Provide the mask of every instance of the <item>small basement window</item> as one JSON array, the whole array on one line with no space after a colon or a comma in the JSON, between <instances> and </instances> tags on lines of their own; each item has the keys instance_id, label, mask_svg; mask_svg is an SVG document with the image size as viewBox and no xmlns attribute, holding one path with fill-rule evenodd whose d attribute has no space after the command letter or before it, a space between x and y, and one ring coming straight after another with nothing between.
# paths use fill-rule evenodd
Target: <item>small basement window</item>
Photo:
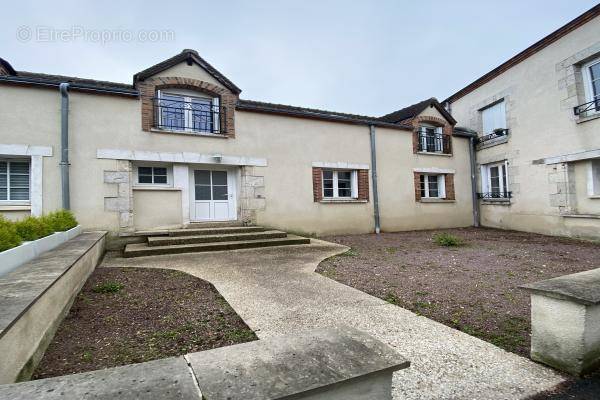
<instances>
[{"instance_id":1,"label":"small basement window","mask_svg":"<svg viewBox=\"0 0 600 400\"><path fill-rule=\"evenodd\" d=\"M354 198L358 198L357 171L355 170L323 170L322 174L323 182L323 198L344 198L349 199Z\"/></svg>"},{"instance_id":2,"label":"small basement window","mask_svg":"<svg viewBox=\"0 0 600 400\"><path fill-rule=\"evenodd\" d=\"M589 167L588 178L588 195L596 197L600 196L600 159L595 159L590 161Z\"/></svg>"},{"instance_id":3,"label":"small basement window","mask_svg":"<svg viewBox=\"0 0 600 400\"><path fill-rule=\"evenodd\" d=\"M443 174L420 174L420 198L446 198L445 189L445 178Z\"/></svg>"},{"instance_id":4,"label":"small basement window","mask_svg":"<svg viewBox=\"0 0 600 400\"><path fill-rule=\"evenodd\" d=\"M29 160L18 160L7 159L3 160L0 160L0 201L30 201L30 164Z\"/></svg>"},{"instance_id":5,"label":"small basement window","mask_svg":"<svg viewBox=\"0 0 600 400\"><path fill-rule=\"evenodd\" d=\"M165 166L136 166L136 176L137 174L136 183L138 185L161 185L163 186L170 185L171 181L171 172L169 167Z\"/></svg>"}]
</instances>

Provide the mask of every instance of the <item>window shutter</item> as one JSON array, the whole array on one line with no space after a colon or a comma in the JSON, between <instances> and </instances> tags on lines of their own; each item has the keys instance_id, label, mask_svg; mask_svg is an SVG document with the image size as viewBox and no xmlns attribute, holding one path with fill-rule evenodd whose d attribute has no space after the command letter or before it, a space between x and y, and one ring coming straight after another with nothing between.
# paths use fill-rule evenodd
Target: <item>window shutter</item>
<instances>
[{"instance_id":1,"label":"window shutter","mask_svg":"<svg viewBox=\"0 0 600 400\"><path fill-rule=\"evenodd\" d=\"M319 202L321 201L323 196L322 179L322 169L313 167L312 169L313 191L314 202Z\"/></svg>"},{"instance_id":2,"label":"window shutter","mask_svg":"<svg viewBox=\"0 0 600 400\"><path fill-rule=\"evenodd\" d=\"M357 180L357 199L360 200L369 201L369 170L366 169L356 170Z\"/></svg>"},{"instance_id":3,"label":"window shutter","mask_svg":"<svg viewBox=\"0 0 600 400\"><path fill-rule=\"evenodd\" d=\"M414 172L414 183L415 195L415 199L416 201L420 201L421 199L421 174L417 172Z\"/></svg>"},{"instance_id":4,"label":"window shutter","mask_svg":"<svg viewBox=\"0 0 600 400\"><path fill-rule=\"evenodd\" d=\"M444 198L448 200L455 200L454 178L454 174L445 174L444 176L443 174L444 182L444 187L445 193Z\"/></svg>"}]
</instances>

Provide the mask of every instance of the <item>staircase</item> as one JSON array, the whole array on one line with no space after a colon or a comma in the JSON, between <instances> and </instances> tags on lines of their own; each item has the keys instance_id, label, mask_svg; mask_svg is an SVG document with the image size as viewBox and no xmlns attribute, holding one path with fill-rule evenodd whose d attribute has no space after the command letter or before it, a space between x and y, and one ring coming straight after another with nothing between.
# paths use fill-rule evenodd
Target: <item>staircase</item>
<instances>
[{"instance_id":1,"label":"staircase","mask_svg":"<svg viewBox=\"0 0 600 400\"><path fill-rule=\"evenodd\" d=\"M124 257L130 257L215 251L264 247L309 244L311 239L294 235L290 235L283 231L273 230L258 226L222 226L200 227L192 226L184 229L180 229L157 231L141 231L137 234L146 237L146 242L127 244L123 253Z\"/></svg>"}]
</instances>

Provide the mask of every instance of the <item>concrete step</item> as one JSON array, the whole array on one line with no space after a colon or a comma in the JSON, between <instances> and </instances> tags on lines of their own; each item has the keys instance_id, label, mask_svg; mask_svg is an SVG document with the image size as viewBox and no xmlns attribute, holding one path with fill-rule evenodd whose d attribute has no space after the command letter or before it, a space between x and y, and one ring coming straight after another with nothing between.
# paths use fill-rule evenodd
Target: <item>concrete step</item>
<instances>
[{"instance_id":1,"label":"concrete step","mask_svg":"<svg viewBox=\"0 0 600 400\"><path fill-rule=\"evenodd\" d=\"M288 234L285 232L274 230L242 233L233 233L210 235L212 234L178 236L158 237L148 237L147 242L150 247L159 246L165 246L185 244L222 242L239 241L264 239L285 238Z\"/></svg>"},{"instance_id":2,"label":"concrete step","mask_svg":"<svg viewBox=\"0 0 600 400\"><path fill-rule=\"evenodd\" d=\"M287 237L281 238L254 240L232 241L225 242L203 243L185 244L165 246L150 246L146 243L142 243L128 244L123 252L124 257L132 257L168 254L193 253L198 252L216 251L240 249L277 246L294 245L309 244L311 239L293 235L288 235Z\"/></svg>"},{"instance_id":3,"label":"concrete step","mask_svg":"<svg viewBox=\"0 0 600 400\"><path fill-rule=\"evenodd\" d=\"M169 236L188 236L211 235L216 235L235 234L257 232L261 232L266 231L266 228L258 226L242 226L238 227L222 227L200 228L192 228L169 230L168 233Z\"/></svg>"}]
</instances>

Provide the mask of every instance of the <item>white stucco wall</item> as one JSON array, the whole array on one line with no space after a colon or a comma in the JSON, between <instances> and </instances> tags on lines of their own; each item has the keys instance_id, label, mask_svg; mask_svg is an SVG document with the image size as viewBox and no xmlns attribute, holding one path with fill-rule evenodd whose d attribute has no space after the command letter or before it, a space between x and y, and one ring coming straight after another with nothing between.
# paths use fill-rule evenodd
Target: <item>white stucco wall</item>
<instances>
[{"instance_id":1,"label":"white stucco wall","mask_svg":"<svg viewBox=\"0 0 600 400\"><path fill-rule=\"evenodd\" d=\"M483 225L561 235L590 236L590 225L596 227L596 237L600 236L600 220L567 220L559 214L581 213L600 214L600 199L588 199L583 192L583 175L578 162L574 170L577 177L576 190L561 178L566 167L559 164L547 165L533 161L584 150L600 149L600 118L579 123L573 113L573 106L582 103L574 93L576 76L571 74L567 66L574 61L583 62L591 57L600 57L600 18L596 18L572 32L451 104L452 114L460 126L465 126L475 130L481 134L482 129L479 109L504 97L506 103L507 127L510 131L508 142L477 151L478 164L508 160L509 189L514 193L510 206L494 205L481 205L481 216ZM568 178L573 184L574 175Z\"/></svg>"}]
</instances>

